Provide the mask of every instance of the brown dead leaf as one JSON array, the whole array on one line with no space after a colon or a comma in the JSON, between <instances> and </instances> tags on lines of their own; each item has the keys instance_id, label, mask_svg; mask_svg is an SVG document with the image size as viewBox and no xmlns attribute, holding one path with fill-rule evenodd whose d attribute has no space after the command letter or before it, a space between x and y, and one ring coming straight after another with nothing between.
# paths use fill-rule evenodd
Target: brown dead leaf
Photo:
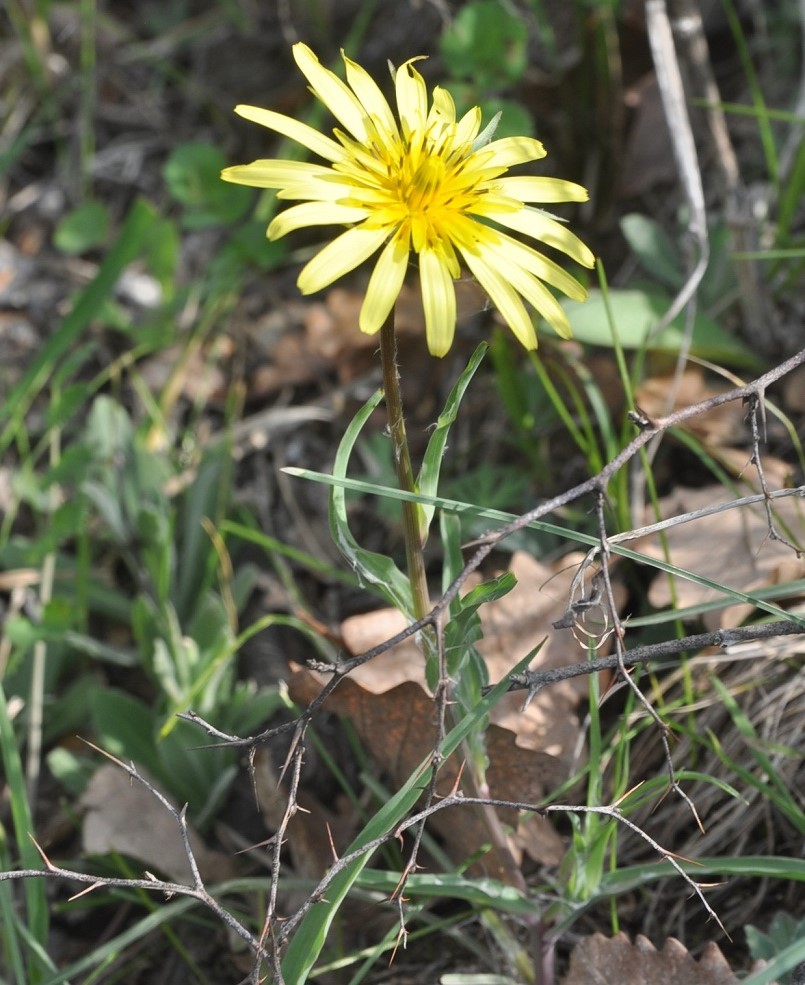
<instances>
[{"instance_id":1,"label":"brown dead leaf","mask_svg":"<svg viewBox=\"0 0 805 985\"><path fill-rule=\"evenodd\" d=\"M424 658L417 644L410 639L360 667L338 687L327 703L328 710L349 718L366 747L397 784L404 782L432 751L435 735L434 702L426 690ZM487 735L489 793L494 798L536 803L568 776L580 729L575 709L581 696L586 695L587 683L583 680L557 684L537 695L525 710L523 693L506 694L492 710ZM565 560L560 571L545 566L522 551L513 556L511 567L519 582L510 594L480 609L485 635L478 647L487 662L491 682L498 681L525 653L547 640L530 667L546 669L578 661L582 652L569 631L554 631L551 624L565 613L570 585L578 559ZM514 811L501 815L502 822L516 828L512 847L516 857L524 850L537 861L556 865L563 852L562 842L549 823L537 818L519 819ZM406 622L397 610L386 609L347 619L342 626L342 637L352 653L362 653L400 632ZM434 817L436 829L441 825L456 859L473 854L488 838L478 817L467 810ZM323 685L325 676L300 668L288 682L292 698L302 704L310 703ZM461 763L455 758L443 767L439 791L444 794L454 785Z\"/></svg>"},{"instance_id":2,"label":"brown dead leaf","mask_svg":"<svg viewBox=\"0 0 805 985\"><path fill-rule=\"evenodd\" d=\"M333 713L348 718L362 742L387 774L394 785L399 787L432 754L436 727L433 701L420 684L407 680L382 693L374 693L349 678L341 683L324 706ZM536 803L566 777L555 757L517 747L513 733L491 724L487 732L487 749L491 765L488 774L490 797ZM561 840L549 823L540 819L521 820L516 811L500 812L501 821L515 829L513 853L518 864L524 850L537 861L554 865L560 861L564 850ZM487 830L477 812L461 809L435 815L432 826L445 837L448 849L457 861L464 861L490 839ZM296 703L308 703L318 694L325 677L300 668L289 680L289 692ZM440 768L439 795L446 795L454 787L462 766L460 756L454 755ZM491 870L485 865L485 874L504 879L505 873Z\"/></svg>"},{"instance_id":3,"label":"brown dead leaf","mask_svg":"<svg viewBox=\"0 0 805 985\"><path fill-rule=\"evenodd\" d=\"M805 366L801 365L785 377L782 384L783 404L786 410L791 414L805 412Z\"/></svg>"},{"instance_id":4,"label":"brown dead leaf","mask_svg":"<svg viewBox=\"0 0 805 985\"><path fill-rule=\"evenodd\" d=\"M751 452L748 447L750 430L746 417L746 408L738 401L730 401L691 418L680 425L680 429L695 437L728 472L759 490L757 474L751 463ZM649 378L636 390L635 403L649 418L662 417L673 411L704 401L726 391L728 386L714 386L706 377L701 367L689 365L677 382L672 372ZM791 465L769 454L763 454L763 466L767 482L773 488L784 487L791 477ZM669 396L673 393L674 399L669 406Z\"/></svg>"},{"instance_id":5,"label":"brown dead leaf","mask_svg":"<svg viewBox=\"0 0 805 985\"><path fill-rule=\"evenodd\" d=\"M805 559L797 559L790 547L769 538L766 514L762 503L755 506L729 510L678 525L665 532L671 563L743 592L783 581L805 576ZM719 485L695 490L680 488L661 502L661 513L665 518L733 500L732 494ZM774 513L779 519L778 528L783 535L787 526L797 543L805 543L805 508L798 499L792 497L774 500ZM677 606L684 607L717 599L722 593L678 577L675 582ZM752 610L745 606L734 606L729 609L706 614L703 618L709 628L739 625ZM665 608L673 602L668 576L657 576L649 589L649 600L655 608ZM651 557L663 558L665 554L657 538L637 542L636 548Z\"/></svg>"},{"instance_id":6,"label":"brown dead leaf","mask_svg":"<svg viewBox=\"0 0 805 985\"><path fill-rule=\"evenodd\" d=\"M164 874L179 883L192 884L193 878L177 824L152 794L139 783L133 782L125 772L113 765L103 765L95 772L81 800L81 806L86 810L82 830L83 850L90 855L116 852L138 860L150 870ZM218 882L233 876L236 870L229 857L207 849L192 827L189 831L190 842L204 881Z\"/></svg>"},{"instance_id":7,"label":"brown dead leaf","mask_svg":"<svg viewBox=\"0 0 805 985\"><path fill-rule=\"evenodd\" d=\"M623 932L609 939L597 933L578 943L572 952L569 972L562 980L561 985L737 985L738 979L731 970L716 943L708 943L700 959L696 961L681 943L672 937L667 940L662 950L658 952L648 939L639 935L633 945Z\"/></svg>"},{"instance_id":8,"label":"brown dead leaf","mask_svg":"<svg viewBox=\"0 0 805 985\"><path fill-rule=\"evenodd\" d=\"M311 357L318 358L336 366L342 382L346 382L360 375L376 362L375 354L379 345L377 336L364 334L358 327L360 310L364 299L364 293L334 287L327 295L323 303L311 306L305 319L306 340ZM402 348L409 339L420 339L424 334L424 314L422 308L420 288L417 284L404 284L395 307L395 333ZM457 320L460 324L476 312L483 310L485 298L479 286L473 282L464 280L456 283Z\"/></svg>"}]
</instances>

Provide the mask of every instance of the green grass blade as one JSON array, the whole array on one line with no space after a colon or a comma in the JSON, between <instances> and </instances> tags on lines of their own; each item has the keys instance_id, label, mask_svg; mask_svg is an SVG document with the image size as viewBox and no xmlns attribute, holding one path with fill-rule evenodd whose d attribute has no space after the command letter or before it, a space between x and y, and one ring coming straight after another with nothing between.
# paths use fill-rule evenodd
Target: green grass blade
<instances>
[{"instance_id":1,"label":"green grass blade","mask_svg":"<svg viewBox=\"0 0 805 985\"><path fill-rule=\"evenodd\" d=\"M369 495L380 495L388 498L401 500L405 499L422 504L432 504L441 509L458 514L466 514L506 524L515 519L515 515L499 510L478 507L468 503L444 498L411 493L369 482L331 475L294 467L287 467L282 470L288 474ZM750 594L737 590L661 560L630 549L611 539L609 545L611 552L687 580L718 593L722 594L734 604L748 604L763 610L778 619L799 622L805 627L805 620L796 614L785 610L754 594ZM598 546L598 539L592 535L545 521L539 520L530 522L529 527L589 546Z\"/></svg>"},{"instance_id":2,"label":"green grass blade","mask_svg":"<svg viewBox=\"0 0 805 985\"><path fill-rule=\"evenodd\" d=\"M22 765L13 728L7 713L8 706L3 689L0 684L0 749L6 779L10 792L10 804L17 846L22 867L32 869L42 868L42 861L36 848L31 839L34 832L34 826L26 791ZM27 925L32 941L40 948L44 948L47 940L49 921L48 907L44 879L27 879L24 885ZM29 963L28 985L36 985L40 982L47 965L41 958Z\"/></svg>"}]
</instances>

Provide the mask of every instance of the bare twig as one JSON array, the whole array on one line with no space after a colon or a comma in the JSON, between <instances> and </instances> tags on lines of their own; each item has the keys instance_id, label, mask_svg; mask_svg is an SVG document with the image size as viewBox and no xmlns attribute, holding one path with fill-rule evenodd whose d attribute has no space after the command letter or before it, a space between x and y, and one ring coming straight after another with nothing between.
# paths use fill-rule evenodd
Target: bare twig
<instances>
[{"instance_id":1,"label":"bare twig","mask_svg":"<svg viewBox=\"0 0 805 985\"><path fill-rule=\"evenodd\" d=\"M175 896L183 896L195 899L207 907L224 924L248 944L258 958L270 957L258 939L211 895L204 884L190 841L186 818L186 806L177 810L163 794L141 774L133 764L127 764L89 742L89 746L112 761L134 781L140 783L161 805L176 823L193 878L192 885L171 882L159 879L146 872L146 879L129 879L83 873L58 866L51 862L43 849L34 841L45 866L44 869L24 869L0 872L0 882L30 878L56 878L80 883L88 887L72 898L87 894L99 888L129 888L161 893L168 898Z\"/></svg>"},{"instance_id":2,"label":"bare twig","mask_svg":"<svg viewBox=\"0 0 805 985\"><path fill-rule=\"evenodd\" d=\"M638 647L623 652L620 658L616 654L542 671L529 671L511 676L508 691L527 690L526 706L543 688L559 682L607 670L612 670L656 662L671 657L712 647L724 649L738 644L787 636L805 636L805 620L798 621L791 619L732 629L721 629Z\"/></svg>"},{"instance_id":3,"label":"bare twig","mask_svg":"<svg viewBox=\"0 0 805 985\"><path fill-rule=\"evenodd\" d=\"M423 827L428 818L449 807L473 805L483 811L506 808L542 814L564 813L595 813L630 828L672 866L698 896L709 915L721 925L698 885L671 854L623 814L618 804L602 807L534 804L497 800L482 796L463 796L457 786L442 801L436 798L436 775L442 758L451 685L444 661L443 619L469 577L501 541L539 519L587 495L595 495L600 543L587 557L600 556L601 565L593 580L592 595L580 601L603 607L615 639L614 655L547 671L529 671L512 677L509 690L526 690L526 705L543 686L606 669L618 669L625 681L629 681L628 668L708 647L723 647L780 636L805 636L805 620L796 617L758 626L714 631L628 650L624 646L625 631L615 606L609 574L608 557L613 544L693 518L691 513L635 531L609 536L605 526L604 492L610 479L655 436L697 415L734 400L749 402L754 462L760 478L761 495L741 498L721 508L733 508L759 502L768 505L781 495L802 495L803 490L768 490L760 459L758 415L767 387L805 361L805 349L752 382L654 420L638 414L631 415L640 431L598 474L538 506L479 540L466 565L429 613L383 643L336 665L317 664L332 675L315 698L295 720L246 737L227 734L192 712L179 716L200 725L217 745L247 749L252 756L260 745L291 732L291 745L283 770L289 785L288 803L273 839L269 900L260 936L255 936L215 900L203 884L189 839L184 809L178 810L132 766L110 757L134 780L146 787L176 821L193 877L190 885L155 879L120 879L90 875L55 866L40 849L46 869L0 873L0 880L50 877L78 881L90 892L102 887L125 887L193 898L206 906L250 947L256 958L250 981L259 982L261 965L266 962L275 985L283 985L280 959L284 948L311 908L323 899L335 876L356 860L374 852L378 847L410 830L415 831L414 846L393 898L400 911L401 939L405 936L403 896L408 877L416 868ZM302 770L307 727L340 682L354 670L407 639L429 629L436 638L440 663L433 750L422 809L405 819L396 827L336 860L295 913L283 920L277 911L277 889L281 871L281 849L294 813L298 810L297 795ZM577 592L591 561L584 562L574 583ZM778 537L769 512L770 536ZM670 784L676 787L670 764Z\"/></svg>"}]
</instances>

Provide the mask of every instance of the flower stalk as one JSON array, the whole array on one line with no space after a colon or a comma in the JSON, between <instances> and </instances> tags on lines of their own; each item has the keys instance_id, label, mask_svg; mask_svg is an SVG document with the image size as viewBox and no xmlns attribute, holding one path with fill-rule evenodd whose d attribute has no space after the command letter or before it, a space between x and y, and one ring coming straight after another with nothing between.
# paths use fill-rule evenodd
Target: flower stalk
<instances>
[{"instance_id":1,"label":"flower stalk","mask_svg":"<svg viewBox=\"0 0 805 985\"><path fill-rule=\"evenodd\" d=\"M406 431L397 359L394 313L393 307L380 330L380 347L385 401L387 410L388 424L398 485L401 491L415 493L416 488ZM420 507L415 503L407 500L402 502L407 571L412 594L413 616L417 620L425 616L430 609L424 560L424 545L425 533L422 528Z\"/></svg>"}]
</instances>

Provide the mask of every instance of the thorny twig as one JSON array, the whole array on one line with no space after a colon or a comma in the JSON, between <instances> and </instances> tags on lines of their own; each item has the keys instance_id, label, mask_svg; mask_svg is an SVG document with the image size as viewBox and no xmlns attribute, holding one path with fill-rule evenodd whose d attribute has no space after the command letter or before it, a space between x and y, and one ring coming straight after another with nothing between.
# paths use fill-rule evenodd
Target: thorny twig
<instances>
[{"instance_id":1,"label":"thorny twig","mask_svg":"<svg viewBox=\"0 0 805 985\"><path fill-rule=\"evenodd\" d=\"M441 639L441 621L468 578L501 541L527 525L588 494L594 494L599 508L599 546L588 555L588 561L598 552L605 561L597 577L616 642L616 655L542 673L528 672L512 680L511 688L528 688L527 703L539 689L553 682L592 673L605 668L618 668L624 681L631 683L626 667L708 646L726 646L741 641L804 633L805 623L795 617L763 626L732 630L723 630L627 651L623 646L624 630L613 599L606 558L611 542L624 541L693 518L694 514L663 521L644 529L608 537L603 516L603 494L610 479L646 445L669 429L720 405L737 400L749 401L753 408L753 460L759 469L763 492L758 496L745 497L730 504L698 511L698 516L763 500L768 510L771 499L786 495L803 495L803 489L771 492L765 487L760 460L756 412L762 405L767 387L805 361L805 349L752 382L653 420L638 414L631 415L641 432L596 475L555 497L475 542L476 549L463 569L429 614L378 646L334 666L318 665L318 669L327 670L333 675L301 717L307 723L345 676L390 648L432 626ZM423 810L397 831L419 824L414 850L394 895L401 911L401 937L404 933L402 898L406 879L415 869L421 826L430 814L435 791L435 769L432 773ZM332 870L301 909L283 925L280 943L287 940L314 901L320 899L332 874ZM669 769L670 786L689 804L699 824L695 808L676 782L665 727L641 694L641 698L660 727ZM444 734L443 720L445 693L443 673L437 691L437 713L439 721L433 763L438 766L440 737ZM248 738L236 740L236 744L252 748L276 735L284 726ZM359 855L373 851L384 839L361 847ZM224 738L213 727L193 716L213 736ZM337 872L353 859L349 855L337 862ZM700 898L702 894L680 867L679 872L690 881ZM494 802L481 798L475 798L490 808ZM472 803L474 798L463 798L462 803ZM651 840L641 831L641 837Z\"/></svg>"},{"instance_id":2,"label":"thorny twig","mask_svg":"<svg viewBox=\"0 0 805 985\"><path fill-rule=\"evenodd\" d=\"M468 578L500 542L527 525L590 493L600 505L609 480L651 440L689 419L728 402L743 400L761 408L767 387L805 361L805 349L752 382L653 420L638 414L630 415L640 430L636 437L597 474L475 542L476 549L464 568L428 614L378 646L341 662L338 666L316 665L333 674L302 715L296 726L308 723L341 681L356 668L372 660L394 646L432 627L440 639L441 621ZM616 655L541 674L527 673L512 681L512 687L527 687L530 700L538 689L554 681L593 673L606 667L619 669L623 680L630 682L626 667L705 646L723 646L743 640L804 633L805 625L795 618L758 627L705 634L629 651L623 649L624 631L615 607L606 561L610 543L635 537L634 531L608 538L601 507L599 511L599 545L588 557L600 553L604 560L599 576L616 642ZM413 853L394 895L401 910L401 934L404 938L402 899L406 879L414 871L422 824L429 815L435 793L436 771L432 770L424 809L397 831L420 824ZM203 726L211 736L251 749L294 726L289 724L246 738L227 737L196 716L187 716ZM276 944L282 947L314 902L320 899L334 873L332 869L297 913L284 923ZM440 676L437 706L438 726L433 761L438 766L440 736L444 735L444 677ZM664 724L659 721L669 768L670 786L682 796L696 815L695 809L675 780ZM743 505L747 502L766 501L783 494L802 494L802 490L784 490L774 494L765 489L760 497L746 497L729 506ZM375 850L385 839L362 846L356 857ZM333 868L338 872L353 859L345 855ZM701 892L680 867L680 871L701 897ZM673 519L649 527L654 530L673 523ZM760 461L758 443L753 441L754 456ZM490 807L495 803L482 798L475 798ZM463 798L462 803L473 803L473 798ZM649 704L648 712L657 717Z\"/></svg>"},{"instance_id":3,"label":"thorny twig","mask_svg":"<svg viewBox=\"0 0 805 985\"><path fill-rule=\"evenodd\" d=\"M51 862L44 850L33 840L45 866L44 870L28 869L0 872L0 882L29 878L51 877L85 884L87 888L76 894L73 899L86 895L99 888L129 888L161 893L167 897L182 896L195 899L211 910L217 918L242 939L258 957L268 960L270 956L257 938L210 894L203 882L191 843L186 818L186 805L178 811L164 795L137 770L133 763L128 764L88 741L90 747L113 762L133 780L142 785L160 804L175 821L192 875L192 884L175 883L159 879L146 871L146 879L132 879L103 876L80 872L58 866Z\"/></svg>"},{"instance_id":4,"label":"thorny twig","mask_svg":"<svg viewBox=\"0 0 805 985\"><path fill-rule=\"evenodd\" d=\"M198 724L220 745L246 749L250 753L281 734L293 732L291 747L282 772L289 777L290 788L287 808L273 839L269 901L261 934L257 938L212 897L202 882L188 836L184 810L178 811L132 766L113 760L135 780L147 787L177 822L193 877L191 886L167 882L151 877L142 880L102 878L57 867L41 852L46 869L0 873L0 880L48 876L86 883L88 892L100 887L129 887L194 898L205 905L250 946L257 961L250 980L260 981L260 966L266 961L276 985L284 985L280 960L283 949L310 909L323 898L333 879L349 865L412 828L415 832L414 847L393 897L400 910L402 941L405 935L403 893L407 879L415 869L424 823L434 814L449 807L475 805L485 809L501 807L538 813L593 813L609 817L635 831L689 883L710 916L721 926L698 885L670 853L621 813L619 806L542 805L464 796L457 790L437 801L436 774L441 761L450 684L443 657L443 619L469 577L500 542L535 521L590 493L596 497L600 542L580 568L581 574L598 552L602 565L594 581L598 594L596 604L604 604L616 643L616 654L553 670L513 675L508 689L526 689L526 704L540 689L554 682L615 668L628 683L628 667L709 646L727 647L743 641L805 633L805 621L794 618L758 626L715 631L630 650L624 649L624 628L614 603L607 562L610 545L693 517L673 518L645 529L609 537L604 523L603 496L609 480L651 440L690 418L736 399L749 402L753 444L753 461L759 472L762 494L737 500L722 509L763 501L768 511L770 536L782 540L772 524L770 502L781 495L802 495L802 490L768 491L761 467L757 418L767 387L805 361L805 349L752 382L654 420L639 414L630 415L640 431L598 474L538 506L476 542L476 549L456 578L427 615L383 643L334 666L318 664L332 676L297 719L247 737L228 735L192 712L178 716ZM434 746L423 808L389 831L336 860L296 912L284 921L276 909L282 845L291 818L298 808L296 796L302 769L306 728L341 681L354 670L398 644L428 629L434 632L442 652L437 690ZM671 769L671 785L678 790Z\"/></svg>"},{"instance_id":5,"label":"thorny twig","mask_svg":"<svg viewBox=\"0 0 805 985\"><path fill-rule=\"evenodd\" d=\"M802 556L802 548L795 545L782 536L777 529L774 520L771 503L772 495L768 489L760 451L760 428L758 418L761 416L765 441L765 409L760 395L754 394L748 398L750 427L752 440L752 453L750 461L755 467L762 493L767 519L769 539L779 542L788 547L795 553L798 558Z\"/></svg>"}]
</instances>

